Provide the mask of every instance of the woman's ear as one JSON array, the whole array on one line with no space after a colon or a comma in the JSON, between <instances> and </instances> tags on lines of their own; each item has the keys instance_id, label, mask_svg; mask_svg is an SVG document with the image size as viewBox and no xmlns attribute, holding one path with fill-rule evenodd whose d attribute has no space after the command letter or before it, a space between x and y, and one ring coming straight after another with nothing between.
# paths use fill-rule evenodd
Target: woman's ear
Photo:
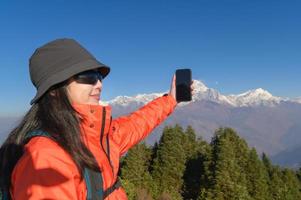
<instances>
[{"instance_id":1,"label":"woman's ear","mask_svg":"<svg viewBox=\"0 0 301 200\"><path fill-rule=\"evenodd\" d=\"M50 94L52 96L57 96L56 92L57 91L54 90L50 91L49 95Z\"/></svg>"}]
</instances>

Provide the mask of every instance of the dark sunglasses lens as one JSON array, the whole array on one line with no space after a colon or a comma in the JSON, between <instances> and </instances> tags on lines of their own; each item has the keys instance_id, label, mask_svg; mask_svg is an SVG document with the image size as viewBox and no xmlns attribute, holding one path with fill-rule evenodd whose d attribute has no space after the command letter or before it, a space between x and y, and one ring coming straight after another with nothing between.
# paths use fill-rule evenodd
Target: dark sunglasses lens
<instances>
[{"instance_id":1,"label":"dark sunglasses lens","mask_svg":"<svg viewBox=\"0 0 301 200\"><path fill-rule=\"evenodd\" d=\"M98 80L102 81L102 76L99 72L93 71L86 71L88 72L83 72L76 75L75 74L75 79L77 83L88 84L96 84Z\"/></svg>"}]
</instances>

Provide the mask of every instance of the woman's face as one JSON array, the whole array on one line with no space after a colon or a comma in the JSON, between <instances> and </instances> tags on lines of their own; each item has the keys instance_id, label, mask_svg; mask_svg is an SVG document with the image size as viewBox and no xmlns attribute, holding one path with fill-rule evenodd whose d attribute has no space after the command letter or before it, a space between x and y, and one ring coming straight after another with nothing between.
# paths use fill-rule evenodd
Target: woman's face
<instances>
[{"instance_id":1,"label":"woman's face","mask_svg":"<svg viewBox=\"0 0 301 200\"><path fill-rule=\"evenodd\" d=\"M102 83L99 79L95 84L89 84L81 83L77 82L74 78L71 78L67 85L67 89L68 95L71 101L71 103L84 104L100 105L99 104L100 96L102 88Z\"/></svg>"}]
</instances>

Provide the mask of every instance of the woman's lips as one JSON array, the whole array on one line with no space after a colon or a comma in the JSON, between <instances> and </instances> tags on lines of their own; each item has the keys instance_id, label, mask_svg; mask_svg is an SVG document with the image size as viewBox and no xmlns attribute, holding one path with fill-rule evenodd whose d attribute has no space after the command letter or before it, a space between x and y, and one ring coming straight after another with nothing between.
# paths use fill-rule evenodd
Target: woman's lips
<instances>
[{"instance_id":1,"label":"woman's lips","mask_svg":"<svg viewBox=\"0 0 301 200\"><path fill-rule=\"evenodd\" d=\"M99 95L89 95L94 99L95 99L99 101L100 98Z\"/></svg>"}]
</instances>

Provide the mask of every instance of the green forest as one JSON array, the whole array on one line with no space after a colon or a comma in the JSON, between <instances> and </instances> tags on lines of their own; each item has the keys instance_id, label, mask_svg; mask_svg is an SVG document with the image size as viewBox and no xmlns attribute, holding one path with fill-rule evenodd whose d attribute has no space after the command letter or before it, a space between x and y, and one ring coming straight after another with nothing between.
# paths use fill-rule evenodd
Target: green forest
<instances>
[{"instance_id":1,"label":"green forest","mask_svg":"<svg viewBox=\"0 0 301 200\"><path fill-rule=\"evenodd\" d=\"M120 173L120 177L122 184L128 195L129 200L179 200L183 199L188 200L256 200L297 200L301 199L301 169L297 170L280 167L272 164L266 154L258 155L254 148L249 148L245 140L239 137L235 130L228 128L221 128L216 131L210 143L207 142L201 138L197 138L194 130L189 126L184 130L181 126L177 125L173 127L165 127L158 143L151 147L144 144L139 144L132 148L122 160Z\"/></svg>"}]
</instances>

